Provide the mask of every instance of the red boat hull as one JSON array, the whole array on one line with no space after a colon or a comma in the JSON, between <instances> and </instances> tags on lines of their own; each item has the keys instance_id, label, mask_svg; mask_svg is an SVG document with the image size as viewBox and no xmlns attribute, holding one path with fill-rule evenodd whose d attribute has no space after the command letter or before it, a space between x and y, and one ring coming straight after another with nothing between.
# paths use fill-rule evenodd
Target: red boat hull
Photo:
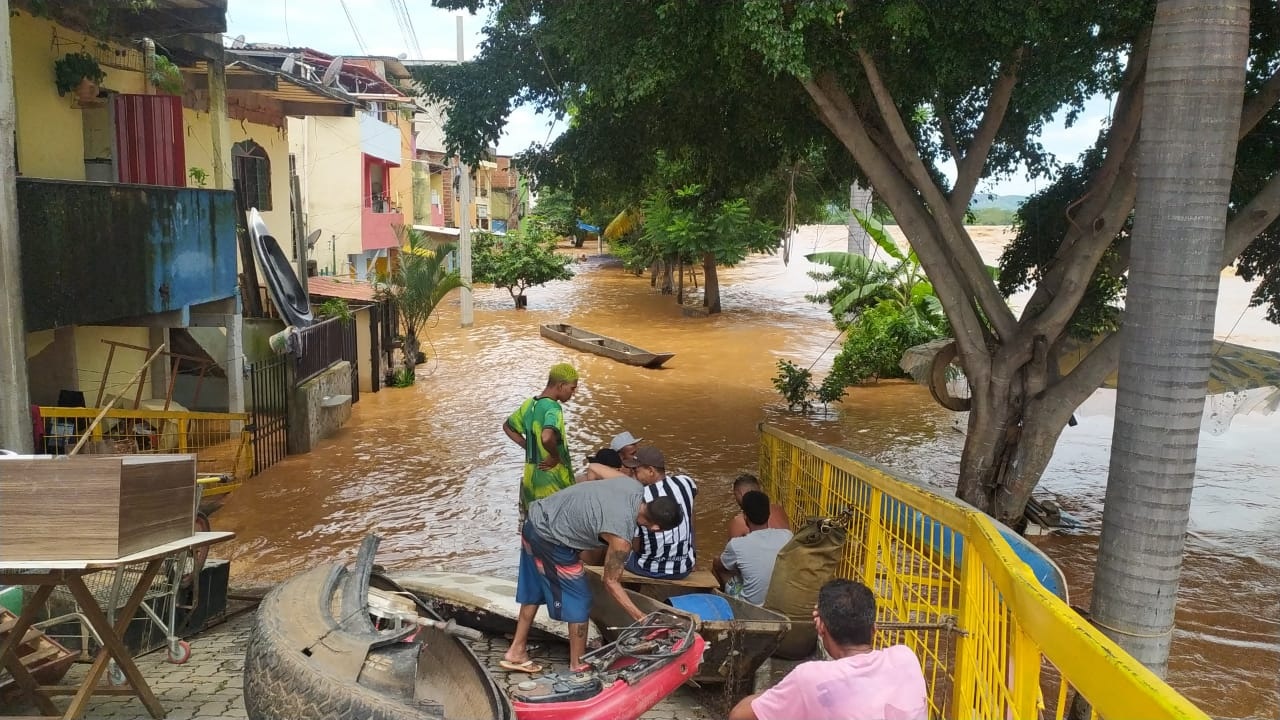
<instances>
[{"instance_id":1,"label":"red boat hull","mask_svg":"<svg viewBox=\"0 0 1280 720\"><path fill-rule=\"evenodd\" d=\"M653 673L643 677L634 687L619 679L595 696L586 700L555 703L537 703L513 702L518 720L635 720L696 675L706 646L705 640L701 636L694 634L690 643L676 658Z\"/></svg>"}]
</instances>

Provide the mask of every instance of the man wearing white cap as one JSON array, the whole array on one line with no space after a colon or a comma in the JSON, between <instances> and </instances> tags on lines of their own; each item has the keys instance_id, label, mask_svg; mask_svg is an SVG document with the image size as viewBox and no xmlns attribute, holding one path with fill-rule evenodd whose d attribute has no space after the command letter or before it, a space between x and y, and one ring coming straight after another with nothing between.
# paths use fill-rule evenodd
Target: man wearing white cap
<instances>
[{"instance_id":1,"label":"man wearing white cap","mask_svg":"<svg viewBox=\"0 0 1280 720\"><path fill-rule=\"evenodd\" d=\"M628 431L624 431L614 436L610 444L611 449L619 453L623 462L634 459L639 443L644 439L635 437Z\"/></svg>"}]
</instances>

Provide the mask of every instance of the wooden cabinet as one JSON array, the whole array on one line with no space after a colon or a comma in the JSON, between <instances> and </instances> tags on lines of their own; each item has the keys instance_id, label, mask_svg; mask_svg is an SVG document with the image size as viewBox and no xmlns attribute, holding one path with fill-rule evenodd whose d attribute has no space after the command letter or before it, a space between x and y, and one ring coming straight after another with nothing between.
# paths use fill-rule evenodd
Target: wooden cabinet
<instances>
[{"instance_id":1,"label":"wooden cabinet","mask_svg":"<svg viewBox=\"0 0 1280 720\"><path fill-rule=\"evenodd\" d=\"M82 559L107 561L192 535L196 505L196 459L194 455L131 455L36 458L0 458L0 560L36 561Z\"/></svg>"}]
</instances>

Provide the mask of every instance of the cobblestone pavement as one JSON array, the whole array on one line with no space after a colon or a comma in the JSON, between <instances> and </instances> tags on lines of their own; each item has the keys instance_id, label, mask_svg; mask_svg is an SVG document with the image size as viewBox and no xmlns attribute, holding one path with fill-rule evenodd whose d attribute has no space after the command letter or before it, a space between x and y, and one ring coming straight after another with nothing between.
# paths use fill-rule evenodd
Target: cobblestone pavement
<instances>
[{"instance_id":1,"label":"cobblestone pavement","mask_svg":"<svg viewBox=\"0 0 1280 720\"><path fill-rule=\"evenodd\" d=\"M168 664L164 651L150 653L137 659L138 667L167 712L167 720L230 720L247 718L242 695L242 673L245 650L253 620L253 612L244 612L232 617L226 622L190 639L192 650L191 660L183 665ZM710 720L724 716L724 711L712 712L706 708L723 708L725 701L715 692L682 687L641 717L651 720ZM137 698L100 696L91 699L85 720L151 720L149 715ZM558 643L546 643L532 654L550 671L567 670L567 647ZM503 638L493 638L473 644L476 654L494 669L509 643ZM68 673L63 684L77 684L87 671L87 664L76 664ZM496 672L495 676L511 685L530 677L521 673ZM55 698L55 703L65 708L66 698Z\"/></svg>"}]
</instances>

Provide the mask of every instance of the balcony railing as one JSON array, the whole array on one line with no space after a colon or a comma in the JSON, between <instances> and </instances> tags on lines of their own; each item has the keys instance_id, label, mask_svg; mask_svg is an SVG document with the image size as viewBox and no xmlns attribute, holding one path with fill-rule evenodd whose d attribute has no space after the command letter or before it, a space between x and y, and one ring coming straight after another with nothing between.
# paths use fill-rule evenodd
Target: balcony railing
<instances>
[{"instance_id":1,"label":"balcony railing","mask_svg":"<svg viewBox=\"0 0 1280 720\"><path fill-rule=\"evenodd\" d=\"M183 309L199 304L232 297L237 293L237 256L234 194L230 191L20 178L17 184L22 280L28 332L75 324L102 323Z\"/></svg>"}]
</instances>

